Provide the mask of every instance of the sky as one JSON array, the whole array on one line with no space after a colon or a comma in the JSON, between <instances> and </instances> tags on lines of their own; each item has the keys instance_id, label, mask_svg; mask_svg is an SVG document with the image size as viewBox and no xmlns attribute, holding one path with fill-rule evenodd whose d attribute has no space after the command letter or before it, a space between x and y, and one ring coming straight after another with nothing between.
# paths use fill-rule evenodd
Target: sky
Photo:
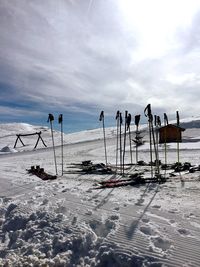
<instances>
[{"instance_id":1,"label":"sky","mask_svg":"<svg viewBox=\"0 0 200 267\"><path fill-rule=\"evenodd\" d=\"M174 118L178 109L181 118L200 115L199 105L200 89L200 0L55 0L48 0L44 1L36 0L0 0L0 122L24 122L42 125L46 125L49 112L55 116L55 127L58 127L57 118L59 114L63 114L65 131L69 132L100 127L99 116L102 109L105 113L105 126L115 125L116 110L120 110L123 115L126 109L133 115L141 114L143 123L147 120L142 114L147 104L151 104L153 113L162 116L164 112L168 114L169 118Z\"/></svg>"}]
</instances>

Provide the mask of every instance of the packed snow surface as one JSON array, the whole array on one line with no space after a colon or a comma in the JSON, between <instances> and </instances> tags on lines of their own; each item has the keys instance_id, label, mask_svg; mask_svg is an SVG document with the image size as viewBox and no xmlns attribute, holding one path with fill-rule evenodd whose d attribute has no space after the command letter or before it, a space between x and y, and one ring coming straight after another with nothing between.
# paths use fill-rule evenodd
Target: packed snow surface
<instances>
[{"instance_id":1,"label":"packed snow surface","mask_svg":"<svg viewBox=\"0 0 200 267\"><path fill-rule=\"evenodd\" d=\"M52 146L51 133L50 128L17 123L19 124L0 124L0 131L0 230L0 266L96 266L100 267L107 266L111 267L126 266L189 266L200 266L200 176L200 172L190 173L188 171L177 173L164 184L150 183L142 185L98 189L100 181L105 181L111 179L122 179L119 172L115 174L81 173L79 168L82 161L89 160L95 163L105 163L103 135L102 129L64 135L64 174L61 176L61 149L60 145L61 133L54 131L58 175L57 179L44 181L35 175L32 175L26 171L32 166L40 165L47 173L55 175L54 156ZM183 137L183 141L180 145L180 162L189 162L197 167L200 163L200 128L186 128ZM116 162L116 128L106 128L108 162L113 166ZM150 162L147 126L142 126L140 130L145 142L143 146L139 147L139 160ZM33 149L37 140L37 136L22 137L25 147L19 142L14 149L17 134L40 132L47 147L39 140L37 149ZM149 178L150 170L145 170L149 166L137 166L133 164L124 166L126 175L144 171ZM173 163L177 161L177 144L167 144L167 163ZM127 141L125 163L130 163L130 150L129 141ZM162 162L166 159L163 144L159 149L159 155ZM131 139L135 137L135 127L131 126ZM132 142L133 154L133 163L135 163L135 148ZM198 125L190 122L193 120L185 120L190 125ZM169 174L163 170L160 170L163 176Z\"/></svg>"}]
</instances>

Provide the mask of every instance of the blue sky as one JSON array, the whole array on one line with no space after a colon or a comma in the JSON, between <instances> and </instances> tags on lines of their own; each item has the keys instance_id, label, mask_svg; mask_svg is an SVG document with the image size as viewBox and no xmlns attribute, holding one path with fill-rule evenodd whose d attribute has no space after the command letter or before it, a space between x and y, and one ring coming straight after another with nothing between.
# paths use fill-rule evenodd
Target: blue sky
<instances>
[{"instance_id":1,"label":"blue sky","mask_svg":"<svg viewBox=\"0 0 200 267\"><path fill-rule=\"evenodd\" d=\"M98 119L100 111L104 109L108 127L115 124L115 115L117 110L128 110L133 116L142 112L147 104L151 103L153 112L162 117L165 111L170 118L175 118L176 110L179 110L181 118L199 115L200 81L200 1L196 0L138 0L49 0L45 1L35 0L6 1L0 0L0 112L1 116L0 122L24 122L45 125L49 113L53 113L57 117L61 112L64 116L65 122L65 130L70 132L82 129L90 129L100 126Z\"/></svg>"}]
</instances>

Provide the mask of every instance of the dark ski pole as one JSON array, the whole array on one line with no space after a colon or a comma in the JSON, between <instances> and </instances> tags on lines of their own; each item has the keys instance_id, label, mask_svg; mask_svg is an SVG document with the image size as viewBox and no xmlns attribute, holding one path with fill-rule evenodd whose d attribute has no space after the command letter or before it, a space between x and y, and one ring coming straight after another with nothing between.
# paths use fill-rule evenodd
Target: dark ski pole
<instances>
[{"instance_id":1,"label":"dark ski pole","mask_svg":"<svg viewBox=\"0 0 200 267\"><path fill-rule=\"evenodd\" d=\"M105 159L106 165L106 167L108 163L107 162L107 156L106 141L105 128L104 115L104 111L101 111L99 119L100 122L101 120L103 125L103 129L104 143L105 155Z\"/></svg>"},{"instance_id":2,"label":"dark ski pole","mask_svg":"<svg viewBox=\"0 0 200 267\"><path fill-rule=\"evenodd\" d=\"M144 111L145 116L148 117L149 130L149 134L150 148L150 158L151 174L151 178L153 178L153 165L152 167L153 162L152 149L152 137L151 126L153 119L151 112L151 106L152 105L148 104Z\"/></svg>"},{"instance_id":3,"label":"dark ski pole","mask_svg":"<svg viewBox=\"0 0 200 267\"><path fill-rule=\"evenodd\" d=\"M125 121L124 126L125 124L124 133L124 140L123 155L123 164L122 162L123 168L122 167L123 172L122 170L122 175L124 175L124 171L125 157L126 143L126 135L127 121L128 111L125 111Z\"/></svg>"},{"instance_id":4,"label":"dark ski pole","mask_svg":"<svg viewBox=\"0 0 200 267\"><path fill-rule=\"evenodd\" d=\"M157 173L158 177L160 174L160 170L159 155L159 151L158 136L159 128L161 125L161 121L159 116L156 115L154 116L155 120L155 124L156 140L155 142L156 144L155 150L156 154L156 161Z\"/></svg>"},{"instance_id":5,"label":"dark ski pole","mask_svg":"<svg viewBox=\"0 0 200 267\"><path fill-rule=\"evenodd\" d=\"M155 156L155 164L156 174L159 175L159 167L158 163L159 165L158 158L158 154L157 149L155 136L153 122L153 116L152 114L151 127L152 134L153 144Z\"/></svg>"},{"instance_id":6,"label":"dark ski pole","mask_svg":"<svg viewBox=\"0 0 200 267\"><path fill-rule=\"evenodd\" d=\"M117 125L117 135L116 150L116 171L117 169L118 163L118 159L119 145L119 130L120 116L120 111L117 111L116 115Z\"/></svg>"},{"instance_id":7,"label":"dark ski pole","mask_svg":"<svg viewBox=\"0 0 200 267\"><path fill-rule=\"evenodd\" d=\"M164 140L165 144L164 142L165 150L165 165L167 168L167 138L166 127L168 124L168 118L166 113L164 113L164 128L165 126L164 131Z\"/></svg>"},{"instance_id":8,"label":"dark ski pole","mask_svg":"<svg viewBox=\"0 0 200 267\"><path fill-rule=\"evenodd\" d=\"M138 143L137 143L139 140L139 129L138 131L139 127L140 115L136 115L135 118L136 132L136 165L138 162Z\"/></svg>"},{"instance_id":9,"label":"dark ski pole","mask_svg":"<svg viewBox=\"0 0 200 267\"><path fill-rule=\"evenodd\" d=\"M54 116L51 114L49 114L47 122L50 122L51 130L52 141L53 147L54 157L55 167L56 175L58 175L57 168L56 156L55 151L54 137L53 134L53 127L52 123L54 119Z\"/></svg>"},{"instance_id":10,"label":"dark ski pole","mask_svg":"<svg viewBox=\"0 0 200 267\"><path fill-rule=\"evenodd\" d=\"M156 135L157 142L156 140L157 143L157 147L158 159L159 161L159 130L161 126L161 121L160 116L157 116L157 132L156 130L157 136Z\"/></svg>"},{"instance_id":11,"label":"dark ski pole","mask_svg":"<svg viewBox=\"0 0 200 267\"><path fill-rule=\"evenodd\" d=\"M177 162L179 167L180 159L180 151L179 144L179 140L177 140ZM176 111L177 126L178 128L180 126L180 122L179 113L180 112Z\"/></svg>"},{"instance_id":12,"label":"dark ski pole","mask_svg":"<svg viewBox=\"0 0 200 267\"><path fill-rule=\"evenodd\" d=\"M62 171L62 177L63 175L63 114L60 114L58 120L58 122L61 126L61 157Z\"/></svg>"},{"instance_id":13,"label":"dark ski pole","mask_svg":"<svg viewBox=\"0 0 200 267\"><path fill-rule=\"evenodd\" d=\"M120 164L121 176L122 174L122 129L121 129L123 121L122 117L122 113L120 112L119 116L120 114L120 124L119 122L120 127L119 131L120 143Z\"/></svg>"},{"instance_id":14,"label":"dark ski pole","mask_svg":"<svg viewBox=\"0 0 200 267\"><path fill-rule=\"evenodd\" d=\"M129 139L130 151L131 165L133 162L132 156L132 152L131 137L130 125L131 123L131 114L129 113L127 117L127 124L126 122L127 126L127 130L129 134Z\"/></svg>"}]
</instances>

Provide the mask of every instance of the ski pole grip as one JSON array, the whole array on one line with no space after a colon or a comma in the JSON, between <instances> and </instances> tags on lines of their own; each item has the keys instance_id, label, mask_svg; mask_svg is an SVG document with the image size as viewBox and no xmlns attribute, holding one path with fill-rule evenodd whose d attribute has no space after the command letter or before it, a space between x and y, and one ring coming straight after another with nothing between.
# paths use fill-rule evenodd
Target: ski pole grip
<instances>
[{"instance_id":1,"label":"ski pole grip","mask_svg":"<svg viewBox=\"0 0 200 267\"><path fill-rule=\"evenodd\" d=\"M50 122L54 120L54 116L53 115L49 113L47 122Z\"/></svg>"}]
</instances>

